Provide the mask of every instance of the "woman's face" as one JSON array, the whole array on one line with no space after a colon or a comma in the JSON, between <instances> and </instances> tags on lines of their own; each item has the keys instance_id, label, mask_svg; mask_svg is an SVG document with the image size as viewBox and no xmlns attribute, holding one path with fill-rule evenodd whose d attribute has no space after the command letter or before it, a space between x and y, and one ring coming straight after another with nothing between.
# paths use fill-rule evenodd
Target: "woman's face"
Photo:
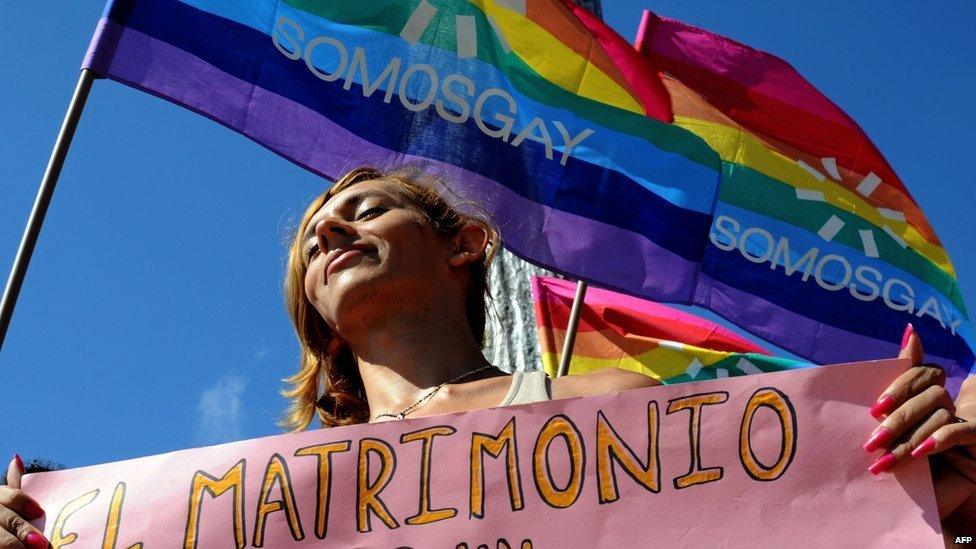
<instances>
[{"instance_id":1,"label":"woman's face","mask_svg":"<svg viewBox=\"0 0 976 549\"><path fill-rule=\"evenodd\" d=\"M330 327L340 334L355 324L368 322L396 308L423 306L426 294L450 285L450 241L433 230L424 217L403 194L395 183L375 179L355 184L335 195L313 216L303 237L302 257L306 260L305 292L308 299Z\"/></svg>"}]
</instances>

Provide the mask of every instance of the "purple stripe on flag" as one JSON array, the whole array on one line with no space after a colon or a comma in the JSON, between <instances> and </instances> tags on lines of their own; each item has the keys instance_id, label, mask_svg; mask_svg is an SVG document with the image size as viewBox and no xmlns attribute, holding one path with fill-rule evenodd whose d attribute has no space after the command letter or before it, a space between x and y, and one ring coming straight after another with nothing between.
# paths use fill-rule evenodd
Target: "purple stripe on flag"
<instances>
[{"instance_id":1,"label":"purple stripe on flag","mask_svg":"<svg viewBox=\"0 0 976 549\"><path fill-rule=\"evenodd\" d=\"M232 76L178 48L128 28L121 31L110 21L104 31L118 36L118 49L105 71L110 78L187 107L239 132L294 162L329 178L360 165L423 164L452 183L452 188L486 207L499 227L506 246L515 253L542 266L634 294L659 300L686 301L691 299L696 264L665 249L638 234L533 202L495 181L450 164L411 155L398 154L361 138L304 106ZM608 245L621 252L609 253Z\"/></svg>"},{"instance_id":2,"label":"purple stripe on flag","mask_svg":"<svg viewBox=\"0 0 976 549\"><path fill-rule=\"evenodd\" d=\"M82 68L90 69L100 76L105 76L111 60L115 53L122 31L122 27L106 18L101 18L98 23L95 30L93 39L90 44L82 63Z\"/></svg>"},{"instance_id":3,"label":"purple stripe on flag","mask_svg":"<svg viewBox=\"0 0 976 549\"><path fill-rule=\"evenodd\" d=\"M761 298L728 286L701 272L695 297L695 304L707 308L764 339L775 342L782 348L820 364L829 364L896 357L900 349L897 344L846 331L808 318L778 306ZM946 386L952 395L956 395L968 373L954 361L928 354L925 361L937 363L945 369L948 376ZM758 325L755 319L762 319L764 324Z\"/></svg>"}]
</instances>

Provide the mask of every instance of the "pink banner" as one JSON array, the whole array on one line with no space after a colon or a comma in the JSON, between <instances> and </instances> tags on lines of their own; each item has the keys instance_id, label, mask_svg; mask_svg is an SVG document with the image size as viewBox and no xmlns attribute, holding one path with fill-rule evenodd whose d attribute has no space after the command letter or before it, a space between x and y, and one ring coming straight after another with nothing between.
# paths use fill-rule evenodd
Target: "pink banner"
<instances>
[{"instance_id":1,"label":"pink banner","mask_svg":"<svg viewBox=\"0 0 976 549\"><path fill-rule=\"evenodd\" d=\"M873 459L860 447L876 424L867 408L907 364L903 361L879 361L650 388L598 396L269 437L84 468L28 475L23 486L49 513L36 523L56 548L73 544L77 547L282 547L316 543L339 547L426 547L475 548L691 546L943 546L927 460L915 460L893 474L873 476L866 469Z\"/></svg>"}]
</instances>

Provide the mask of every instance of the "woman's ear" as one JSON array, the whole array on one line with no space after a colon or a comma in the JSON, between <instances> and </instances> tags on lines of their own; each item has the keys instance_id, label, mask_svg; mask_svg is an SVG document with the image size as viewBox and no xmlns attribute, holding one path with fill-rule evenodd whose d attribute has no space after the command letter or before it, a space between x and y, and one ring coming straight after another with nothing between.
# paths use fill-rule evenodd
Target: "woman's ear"
<instances>
[{"instance_id":1,"label":"woman's ear","mask_svg":"<svg viewBox=\"0 0 976 549\"><path fill-rule=\"evenodd\" d=\"M475 262L484 257L489 240L489 234L487 229L483 226L477 223L469 223L452 238L452 250L448 260L451 267L461 267Z\"/></svg>"}]
</instances>

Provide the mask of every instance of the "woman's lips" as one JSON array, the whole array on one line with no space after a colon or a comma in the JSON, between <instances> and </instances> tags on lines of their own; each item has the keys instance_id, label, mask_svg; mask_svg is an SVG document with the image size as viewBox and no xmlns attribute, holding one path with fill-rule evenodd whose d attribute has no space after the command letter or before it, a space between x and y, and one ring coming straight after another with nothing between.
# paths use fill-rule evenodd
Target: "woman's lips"
<instances>
[{"instance_id":1,"label":"woman's lips","mask_svg":"<svg viewBox=\"0 0 976 549\"><path fill-rule=\"evenodd\" d=\"M334 272L334 271L343 267L354 258L359 255L365 254L362 250L353 248L343 252L333 259L329 264L326 270L326 278Z\"/></svg>"}]
</instances>

